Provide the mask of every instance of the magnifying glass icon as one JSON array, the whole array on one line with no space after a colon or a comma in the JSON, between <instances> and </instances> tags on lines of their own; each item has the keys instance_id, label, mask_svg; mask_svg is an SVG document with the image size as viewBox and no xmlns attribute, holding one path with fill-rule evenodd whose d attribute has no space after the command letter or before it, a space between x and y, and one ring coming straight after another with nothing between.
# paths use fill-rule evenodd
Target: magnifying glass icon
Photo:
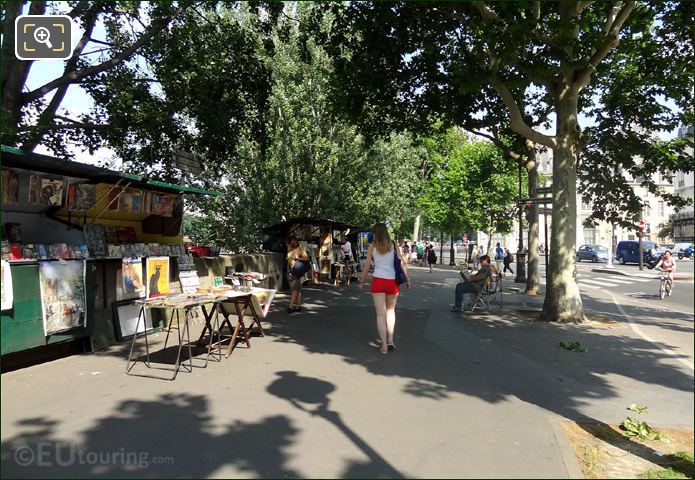
<instances>
[{"instance_id":1,"label":"magnifying glass icon","mask_svg":"<svg viewBox=\"0 0 695 480\"><path fill-rule=\"evenodd\" d=\"M39 43L45 44L48 48L53 49L52 45L50 41L50 33L48 29L44 27L40 27L35 30L33 35L35 40Z\"/></svg>"}]
</instances>

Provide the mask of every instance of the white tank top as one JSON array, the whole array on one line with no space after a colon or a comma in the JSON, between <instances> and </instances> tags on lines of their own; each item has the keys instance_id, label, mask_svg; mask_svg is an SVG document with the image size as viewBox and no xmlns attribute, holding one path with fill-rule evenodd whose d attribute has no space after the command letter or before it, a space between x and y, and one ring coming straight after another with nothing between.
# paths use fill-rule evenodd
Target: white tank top
<instances>
[{"instance_id":1,"label":"white tank top","mask_svg":"<svg viewBox=\"0 0 695 480\"><path fill-rule=\"evenodd\" d=\"M373 277L388 279L395 279L396 275L394 265L394 255L393 244L390 250L385 254L380 254L374 247L372 254L374 265L374 270Z\"/></svg>"}]
</instances>

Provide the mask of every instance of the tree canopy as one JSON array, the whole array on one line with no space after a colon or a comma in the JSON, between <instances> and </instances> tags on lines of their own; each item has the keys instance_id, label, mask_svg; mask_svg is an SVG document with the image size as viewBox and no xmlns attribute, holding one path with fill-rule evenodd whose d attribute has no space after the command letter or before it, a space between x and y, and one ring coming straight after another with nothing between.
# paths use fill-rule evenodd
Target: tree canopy
<instances>
[{"instance_id":1,"label":"tree canopy","mask_svg":"<svg viewBox=\"0 0 695 480\"><path fill-rule=\"evenodd\" d=\"M435 117L453 125L492 127L490 119L496 119L530 142L553 149L553 230L549 282L542 317L549 320L583 321L581 298L574 277L574 255L576 232L577 165L588 144L605 155L593 158L616 171L621 162L629 168L660 169L679 167L691 172L692 165L677 144L660 145L651 135L655 128L674 128L676 124L692 118L692 34L693 8L689 2L581 1L549 2L480 2L422 3L356 2L332 5L336 22L325 40L336 66L338 104L361 124L373 129L411 124L413 128L426 128ZM590 197L623 182L621 175L602 177L599 172L580 183ZM641 65L651 68L633 85L621 89L619 80L631 70L642 72ZM648 155L643 149L640 161L629 153L635 152L634 133L639 133L642 147L650 146ZM628 154L615 159L606 154L612 141L616 149L629 145ZM579 124L579 113L589 117L599 126L593 131ZM533 127L538 124L556 128L552 134ZM669 64L671 54L678 50L676 68ZM617 211L631 205L616 201ZM643 103L650 108L633 108Z\"/></svg>"}]
</instances>

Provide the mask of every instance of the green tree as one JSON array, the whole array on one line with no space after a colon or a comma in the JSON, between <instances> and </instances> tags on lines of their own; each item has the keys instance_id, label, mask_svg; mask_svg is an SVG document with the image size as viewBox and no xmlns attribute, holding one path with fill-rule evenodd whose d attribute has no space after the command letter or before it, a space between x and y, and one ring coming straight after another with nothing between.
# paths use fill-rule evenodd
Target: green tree
<instances>
[{"instance_id":1,"label":"green tree","mask_svg":"<svg viewBox=\"0 0 695 480\"><path fill-rule=\"evenodd\" d=\"M575 276L577 165L583 145L587 143L579 123L579 113L593 114L598 123L618 110L621 102L633 103L631 87L623 90L610 82L611 72L627 61L627 68L640 68L642 60L651 70L640 79L642 90L638 98L650 106L641 110L630 108L643 127L672 126L692 111L692 39L693 5L689 2L610 2L574 1L552 2L480 2L427 4L364 2L336 5L334 35L328 39L339 77L337 93L342 93L341 106L368 128L400 128L406 122L413 128L427 128L433 118L445 117L452 124L469 124L471 118L484 117L492 98L504 106L506 121L513 131L532 143L553 150L553 230L547 291L541 317L546 320L576 322L584 320L582 303ZM554 114L555 134L546 134L534 128L527 116L546 118ZM663 155L650 155L644 159L646 169L654 168L652 160L662 161L666 150L683 161L682 150L650 144ZM593 136L602 148L613 139L622 144L622 138L609 122L603 140ZM615 185L621 178L616 176L598 181ZM672 100L681 109L669 110L667 102ZM671 54L677 56L676 69L670 64ZM631 165L638 164L634 156L624 160ZM620 126L631 125L627 114ZM645 49L649 55L639 54L639 48Z\"/></svg>"},{"instance_id":2,"label":"green tree","mask_svg":"<svg viewBox=\"0 0 695 480\"><path fill-rule=\"evenodd\" d=\"M487 232L490 237L493 231L509 233L512 227L517 175L515 163L490 142L477 141L473 142L469 141L464 133L451 128L440 138L434 138L427 142L430 154L435 160L436 168L431 178L425 187L423 195L419 202L426 220L437 230L454 233L481 230Z\"/></svg>"},{"instance_id":3,"label":"green tree","mask_svg":"<svg viewBox=\"0 0 695 480\"><path fill-rule=\"evenodd\" d=\"M308 4L289 5L269 16L248 4L217 6L209 4L187 12L146 48L147 69L131 63L105 73L86 86L98 105L93 120L118 127L86 140L103 143L116 150L131 168L175 182L181 175L169 157L173 148L191 151L201 159L204 172L194 181L223 192L218 198L195 198L196 213L209 222L210 237L234 251L253 251L259 249L261 227L293 216L320 216L367 226L388 219L394 228L411 215L419 182L415 173L422 163L423 151L408 132L396 133L367 144L354 126L333 116L329 95L332 68L329 57L303 26L314 5Z\"/></svg>"},{"instance_id":4,"label":"green tree","mask_svg":"<svg viewBox=\"0 0 695 480\"><path fill-rule=\"evenodd\" d=\"M66 143L80 140L84 132L94 133L107 131L109 125L92 123L83 118L68 117L61 106L69 87L93 79L103 73L117 68L137 57L145 46L165 30L175 18L192 6L193 0L184 0L174 3L91 1L50 2L40 1L29 2L28 13L34 15L49 13L61 13L71 16L84 31L70 59L65 61L62 74L40 86L32 89L27 88L27 79L34 62L16 59L14 51L14 21L23 11L27 2L21 1L2 2L2 73L1 80L3 117L0 126L4 143L15 145L30 151L41 143L53 150L57 155L70 156ZM102 24L109 35L107 39L95 38L97 24Z\"/></svg>"}]
</instances>

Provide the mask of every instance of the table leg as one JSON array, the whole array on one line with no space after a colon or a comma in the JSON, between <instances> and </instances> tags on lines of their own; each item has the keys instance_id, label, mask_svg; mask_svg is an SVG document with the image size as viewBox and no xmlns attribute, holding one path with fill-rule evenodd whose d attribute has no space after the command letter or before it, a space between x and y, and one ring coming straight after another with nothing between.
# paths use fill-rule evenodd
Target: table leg
<instances>
[{"instance_id":1,"label":"table leg","mask_svg":"<svg viewBox=\"0 0 695 480\"><path fill-rule=\"evenodd\" d=\"M205 328L209 328L210 332L210 336L208 344L208 348L204 368L206 368L211 354L213 342L213 338L215 330L212 324L213 320L217 320L217 304L215 303L212 308L208 315L207 310L203 304L201 307L204 315L206 326ZM219 346L220 337L219 326L218 324L218 342L217 344L218 348L219 360L221 360L221 350ZM199 339L197 344L199 344L202 339L202 334L200 339ZM203 333L206 332L204 328Z\"/></svg>"},{"instance_id":2,"label":"table leg","mask_svg":"<svg viewBox=\"0 0 695 480\"><path fill-rule=\"evenodd\" d=\"M200 307L202 308L205 320L205 325L196 344L199 346L202 344L202 341L207 331L209 330L210 332L211 337L212 337L213 331L212 325L210 323L207 315L206 312L205 306L204 305Z\"/></svg>"},{"instance_id":3,"label":"table leg","mask_svg":"<svg viewBox=\"0 0 695 480\"><path fill-rule=\"evenodd\" d=\"M142 306L140 310L138 318L136 324L135 332L132 339L131 346L127 362L126 374L128 374L136 362L131 363L135 343L136 343L137 336L140 322L140 318L144 318L144 306ZM149 366L149 349L147 343L147 333L146 328L144 332L146 341L147 363L148 368ZM143 322L145 325L146 323L144 320Z\"/></svg>"},{"instance_id":4,"label":"table leg","mask_svg":"<svg viewBox=\"0 0 695 480\"><path fill-rule=\"evenodd\" d=\"M252 323L250 328L253 328L254 323L257 327L261 336L263 337L265 336L264 331L261 325L260 320L255 310L252 305L250 297L245 303L243 310L245 313L246 309L250 310L252 318L253 318ZM243 312L242 317L243 319Z\"/></svg>"},{"instance_id":5,"label":"table leg","mask_svg":"<svg viewBox=\"0 0 695 480\"><path fill-rule=\"evenodd\" d=\"M175 379L179 370L182 366L186 370L186 365L181 362L180 358L183 345L182 342L182 336L180 326L180 316L179 311L177 308L176 311L177 329L178 333L179 343L175 365L172 376L168 379L172 381ZM192 356L190 348L190 340L189 341L189 364L187 372L192 372ZM186 314L184 318L184 333L188 333L188 315ZM190 335L188 335L189 339L190 339Z\"/></svg>"}]
</instances>

